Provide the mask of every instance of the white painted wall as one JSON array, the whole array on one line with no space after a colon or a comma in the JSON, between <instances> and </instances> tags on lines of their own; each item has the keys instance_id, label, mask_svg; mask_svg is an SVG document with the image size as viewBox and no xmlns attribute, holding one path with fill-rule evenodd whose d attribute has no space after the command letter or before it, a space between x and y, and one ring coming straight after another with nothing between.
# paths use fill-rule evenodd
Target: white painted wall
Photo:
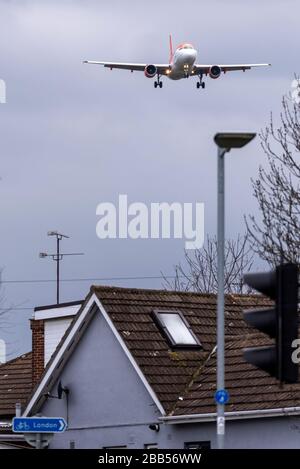
<instances>
[{"instance_id":1,"label":"white painted wall","mask_svg":"<svg viewBox=\"0 0 300 469\"><path fill-rule=\"evenodd\" d=\"M64 318L46 320L44 326L44 365L46 366L51 357L64 334L66 330L69 326L73 318L74 317L66 317Z\"/></svg>"},{"instance_id":2,"label":"white painted wall","mask_svg":"<svg viewBox=\"0 0 300 469\"><path fill-rule=\"evenodd\" d=\"M0 339L0 364L5 363L6 361L6 344L4 340Z\"/></svg>"},{"instance_id":3,"label":"white painted wall","mask_svg":"<svg viewBox=\"0 0 300 469\"><path fill-rule=\"evenodd\" d=\"M46 306L42 308L38 308L34 313L33 320L44 320L44 366L46 366L51 357L72 320L79 310L82 304L71 305L63 304L56 307Z\"/></svg>"},{"instance_id":4,"label":"white painted wall","mask_svg":"<svg viewBox=\"0 0 300 469\"><path fill-rule=\"evenodd\" d=\"M44 320L49 319L60 318L70 316L75 316L79 310L81 306L82 305L70 305L66 306L62 305L54 308L52 307L48 308L46 307L43 309L38 309L40 310L34 312L33 319L38 320Z\"/></svg>"}]
</instances>

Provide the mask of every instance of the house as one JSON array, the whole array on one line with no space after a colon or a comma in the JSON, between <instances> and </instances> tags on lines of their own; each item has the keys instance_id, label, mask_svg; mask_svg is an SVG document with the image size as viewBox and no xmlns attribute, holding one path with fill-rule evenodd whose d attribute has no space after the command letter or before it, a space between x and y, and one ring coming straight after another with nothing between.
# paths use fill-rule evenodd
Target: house
<instances>
[{"instance_id":1,"label":"house","mask_svg":"<svg viewBox=\"0 0 300 469\"><path fill-rule=\"evenodd\" d=\"M4 364L0 364L0 448L7 448L28 447L24 442L23 435L16 434L12 433L12 418L22 411L29 397L34 386L41 376L48 361L55 350L66 330L82 304L82 300L76 302L66 303L35 308L31 322L33 351L22 355Z\"/></svg>"},{"instance_id":2,"label":"house","mask_svg":"<svg viewBox=\"0 0 300 469\"><path fill-rule=\"evenodd\" d=\"M216 406L214 400L216 385L216 295L208 294L92 286L86 299L73 318L48 363L41 350L33 350L34 360L47 364L32 393L23 412L24 417L39 413L45 416L64 417L69 425L65 433L54 435L49 448L191 448L216 447ZM265 336L252 330L243 321L242 310L258 306L269 306L270 302L261 296L227 295L225 305L226 327L226 387L230 394L230 401L226 406L226 448L298 448L300 427L300 384L280 385L277 381L243 360L243 348L252 345L266 345L270 342ZM41 342L37 327L34 340L36 344Z\"/></svg>"}]
</instances>

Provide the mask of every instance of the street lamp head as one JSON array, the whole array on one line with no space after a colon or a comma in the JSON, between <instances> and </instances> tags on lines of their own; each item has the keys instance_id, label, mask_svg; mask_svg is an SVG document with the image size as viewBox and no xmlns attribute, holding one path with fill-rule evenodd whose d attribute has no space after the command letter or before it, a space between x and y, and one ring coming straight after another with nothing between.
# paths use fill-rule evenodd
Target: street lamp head
<instances>
[{"instance_id":1,"label":"street lamp head","mask_svg":"<svg viewBox=\"0 0 300 469\"><path fill-rule=\"evenodd\" d=\"M40 252L39 254L39 258L44 258L48 256L48 254L43 252Z\"/></svg>"},{"instance_id":2,"label":"street lamp head","mask_svg":"<svg viewBox=\"0 0 300 469\"><path fill-rule=\"evenodd\" d=\"M214 138L214 140L218 147L226 149L229 151L232 148L240 148L244 146L250 142L256 135L256 133L240 133L237 132L233 133L217 133Z\"/></svg>"}]
</instances>

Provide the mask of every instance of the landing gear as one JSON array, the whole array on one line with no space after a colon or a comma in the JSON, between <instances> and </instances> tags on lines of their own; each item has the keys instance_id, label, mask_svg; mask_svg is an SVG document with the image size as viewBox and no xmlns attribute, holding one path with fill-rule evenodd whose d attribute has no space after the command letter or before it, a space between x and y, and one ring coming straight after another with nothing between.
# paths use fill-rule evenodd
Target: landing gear
<instances>
[{"instance_id":1,"label":"landing gear","mask_svg":"<svg viewBox=\"0 0 300 469\"><path fill-rule=\"evenodd\" d=\"M203 74L199 75L199 82L197 82L197 88L198 90L201 86L203 90L205 87L205 82L202 81L202 75Z\"/></svg>"},{"instance_id":2,"label":"landing gear","mask_svg":"<svg viewBox=\"0 0 300 469\"><path fill-rule=\"evenodd\" d=\"M154 83L154 87L157 88L157 87L161 88L163 87L163 83L160 79L160 75L158 73L157 78L157 79Z\"/></svg>"}]
</instances>

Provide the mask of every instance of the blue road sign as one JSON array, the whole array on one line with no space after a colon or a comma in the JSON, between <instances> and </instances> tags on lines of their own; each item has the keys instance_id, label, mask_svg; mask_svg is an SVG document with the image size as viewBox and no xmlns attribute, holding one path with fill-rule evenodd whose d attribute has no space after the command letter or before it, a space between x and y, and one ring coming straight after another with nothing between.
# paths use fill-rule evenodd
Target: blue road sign
<instances>
[{"instance_id":1,"label":"blue road sign","mask_svg":"<svg viewBox=\"0 0 300 469\"><path fill-rule=\"evenodd\" d=\"M12 431L18 433L60 433L65 431L67 427L67 424L64 418L56 417L14 417L13 420Z\"/></svg>"},{"instance_id":2,"label":"blue road sign","mask_svg":"<svg viewBox=\"0 0 300 469\"><path fill-rule=\"evenodd\" d=\"M217 390L215 394L215 401L219 404L224 404L228 403L229 399L229 394L227 390L223 389L219 390Z\"/></svg>"}]
</instances>

